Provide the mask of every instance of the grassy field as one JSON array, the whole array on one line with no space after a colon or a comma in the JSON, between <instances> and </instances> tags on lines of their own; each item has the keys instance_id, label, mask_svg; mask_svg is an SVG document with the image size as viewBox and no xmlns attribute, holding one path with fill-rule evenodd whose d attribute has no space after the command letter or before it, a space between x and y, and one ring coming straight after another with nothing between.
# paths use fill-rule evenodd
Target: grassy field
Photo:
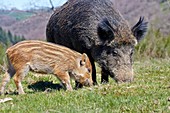
<instances>
[{"instance_id":1,"label":"grassy field","mask_svg":"<svg viewBox=\"0 0 170 113\"><path fill-rule=\"evenodd\" d=\"M57 90L52 86L57 86L58 82L57 79L50 75L45 77L40 76L36 75L35 76L31 73L24 79L23 83L24 89L27 94L23 95L17 95L14 93L16 88L12 79L8 85L7 90L8 94L4 96L0 96L0 100L6 97L10 97L14 100L4 103L0 103L0 112L3 113L53 113L51 112L60 113L117 113L128 112L135 113L139 112L146 113L151 113L155 112L160 113L166 113L170 112L170 100L168 100L170 97L170 59L152 59L148 60L136 61L134 64L135 77L135 81L131 83L117 84L111 78L109 84L94 86L90 88L86 87L82 89L76 90L70 92L62 90ZM50 92L43 90L50 86ZM100 74L98 72L98 82L100 78ZM43 85L42 84L46 85L46 87L38 87ZM75 81L72 81L73 86ZM45 82L39 82L43 80ZM53 80L53 83L49 82ZM100 70L98 67L98 71ZM49 86L46 84L50 84ZM37 83L38 84L32 84Z\"/></svg>"},{"instance_id":2,"label":"grassy field","mask_svg":"<svg viewBox=\"0 0 170 113\"><path fill-rule=\"evenodd\" d=\"M14 100L4 103L0 103L0 113L38 113L49 113L53 112L58 113L121 113L125 112L136 113L140 112L145 113L154 113L152 112L161 113L170 113L170 36L162 36L159 31L154 31L152 28L148 33L146 37L136 48L134 57L136 60L134 63L135 81L131 83L117 84L110 78L110 83L104 85L100 84L100 68L98 68L98 81L99 85L89 88L84 88L70 92L62 90L56 90L61 87L59 85L59 81L55 77L51 75L45 76L38 75L33 73L29 73L26 77L22 83L27 94L23 95L16 95L16 88L12 79L7 87L7 95L0 96L0 100L9 97ZM0 64L3 65L4 63L4 54L0 54ZM0 53L5 53L5 50L0 46ZM3 75L0 75L0 82L1 80ZM72 85L74 86L74 81L72 81ZM0 71L2 71L1 67Z\"/></svg>"}]
</instances>

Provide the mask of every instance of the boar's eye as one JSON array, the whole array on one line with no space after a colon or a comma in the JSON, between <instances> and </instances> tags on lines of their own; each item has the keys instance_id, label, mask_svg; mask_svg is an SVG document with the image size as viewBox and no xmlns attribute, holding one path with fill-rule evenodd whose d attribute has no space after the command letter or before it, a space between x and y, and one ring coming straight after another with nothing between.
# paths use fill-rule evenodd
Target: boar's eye
<instances>
[{"instance_id":1,"label":"boar's eye","mask_svg":"<svg viewBox=\"0 0 170 113\"><path fill-rule=\"evenodd\" d=\"M134 53L134 49L132 49L130 55L131 57Z\"/></svg>"},{"instance_id":2,"label":"boar's eye","mask_svg":"<svg viewBox=\"0 0 170 113\"><path fill-rule=\"evenodd\" d=\"M113 52L112 50L112 55L115 56L119 55L118 54L118 51L114 50Z\"/></svg>"},{"instance_id":3,"label":"boar's eye","mask_svg":"<svg viewBox=\"0 0 170 113\"><path fill-rule=\"evenodd\" d=\"M118 55L118 51L116 50L108 50L107 53L107 55L111 55L116 56Z\"/></svg>"}]
</instances>

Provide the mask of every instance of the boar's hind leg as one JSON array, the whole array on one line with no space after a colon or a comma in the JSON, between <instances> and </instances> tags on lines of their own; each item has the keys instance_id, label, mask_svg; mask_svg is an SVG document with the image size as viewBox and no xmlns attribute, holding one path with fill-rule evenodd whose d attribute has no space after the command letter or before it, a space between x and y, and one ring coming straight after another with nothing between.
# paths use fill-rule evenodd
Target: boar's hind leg
<instances>
[{"instance_id":1,"label":"boar's hind leg","mask_svg":"<svg viewBox=\"0 0 170 113\"><path fill-rule=\"evenodd\" d=\"M11 66L13 65L9 65L9 67L5 74L4 75L4 79L3 77L2 82L0 88L0 94L4 94L4 92L6 85L14 75L15 73L15 71L13 67Z\"/></svg>"},{"instance_id":2,"label":"boar's hind leg","mask_svg":"<svg viewBox=\"0 0 170 113\"><path fill-rule=\"evenodd\" d=\"M101 75L102 73L101 78L101 83L104 83L102 84L107 83L109 82L108 77L108 73L103 67L102 70Z\"/></svg>"},{"instance_id":3,"label":"boar's hind leg","mask_svg":"<svg viewBox=\"0 0 170 113\"><path fill-rule=\"evenodd\" d=\"M25 92L24 91L21 83L25 76L28 72L30 68L29 67L27 64L25 67L20 70L16 70L16 72L14 76L14 81L16 85L18 92L18 94L25 94Z\"/></svg>"}]
</instances>

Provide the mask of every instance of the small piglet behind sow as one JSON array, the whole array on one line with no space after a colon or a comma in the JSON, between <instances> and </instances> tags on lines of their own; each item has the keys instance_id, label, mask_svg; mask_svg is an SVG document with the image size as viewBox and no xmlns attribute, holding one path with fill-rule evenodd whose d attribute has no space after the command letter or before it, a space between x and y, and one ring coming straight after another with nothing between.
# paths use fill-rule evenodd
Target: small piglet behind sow
<instances>
[{"instance_id":1,"label":"small piglet behind sow","mask_svg":"<svg viewBox=\"0 0 170 113\"><path fill-rule=\"evenodd\" d=\"M21 82L25 76L29 71L32 71L40 73L53 74L59 79L64 86L65 86L66 90L72 90L72 88L70 82L70 78L72 78L76 81L86 86L91 86L92 84L92 77L91 79L92 69L91 64L88 57L85 53L81 54L77 52L63 46L58 45L41 41L31 40L28 41L24 41L20 42L13 46L7 49L7 51L6 51L9 64L9 67L5 75L0 88L0 94L3 94L5 89L6 84L9 82L10 78L14 77L14 81L18 90L19 95L20 94L24 94L24 91L22 87Z\"/></svg>"}]
</instances>

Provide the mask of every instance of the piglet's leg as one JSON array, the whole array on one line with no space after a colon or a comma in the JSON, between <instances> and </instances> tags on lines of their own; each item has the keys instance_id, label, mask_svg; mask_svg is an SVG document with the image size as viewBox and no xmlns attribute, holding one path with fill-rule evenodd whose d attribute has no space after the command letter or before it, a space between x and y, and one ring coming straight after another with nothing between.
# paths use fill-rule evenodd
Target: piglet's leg
<instances>
[{"instance_id":1,"label":"piglet's leg","mask_svg":"<svg viewBox=\"0 0 170 113\"><path fill-rule=\"evenodd\" d=\"M73 90L71 85L70 81L66 80L62 80L62 82L64 85L66 89L66 90L71 91Z\"/></svg>"},{"instance_id":2,"label":"piglet's leg","mask_svg":"<svg viewBox=\"0 0 170 113\"><path fill-rule=\"evenodd\" d=\"M9 66L9 67L5 74L4 75L4 79L3 77L2 82L0 88L0 94L4 94L4 92L6 85L14 75L15 73L15 71L12 66Z\"/></svg>"},{"instance_id":3,"label":"piglet's leg","mask_svg":"<svg viewBox=\"0 0 170 113\"><path fill-rule=\"evenodd\" d=\"M71 91L73 90L70 82L70 77L68 73L66 72L55 71L55 73L54 73L64 86L66 90Z\"/></svg>"},{"instance_id":4,"label":"piglet's leg","mask_svg":"<svg viewBox=\"0 0 170 113\"><path fill-rule=\"evenodd\" d=\"M0 89L0 94L4 94L4 92L6 85L10 80L10 74L7 72L6 72L2 81Z\"/></svg>"},{"instance_id":5,"label":"piglet's leg","mask_svg":"<svg viewBox=\"0 0 170 113\"><path fill-rule=\"evenodd\" d=\"M15 72L17 73L14 75L14 81L15 83L19 94L25 94L25 92L24 91L21 83L25 76L28 72L29 71L29 67L27 66L21 70Z\"/></svg>"},{"instance_id":6,"label":"piglet's leg","mask_svg":"<svg viewBox=\"0 0 170 113\"><path fill-rule=\"evenodd\" d=\"M15 83L19 94L25 94L25 93L22 86L21 82L23 78L23 76L21 72L16 72L15 76L14 77L14 81Z\"/></svg>"}]
</instances>

